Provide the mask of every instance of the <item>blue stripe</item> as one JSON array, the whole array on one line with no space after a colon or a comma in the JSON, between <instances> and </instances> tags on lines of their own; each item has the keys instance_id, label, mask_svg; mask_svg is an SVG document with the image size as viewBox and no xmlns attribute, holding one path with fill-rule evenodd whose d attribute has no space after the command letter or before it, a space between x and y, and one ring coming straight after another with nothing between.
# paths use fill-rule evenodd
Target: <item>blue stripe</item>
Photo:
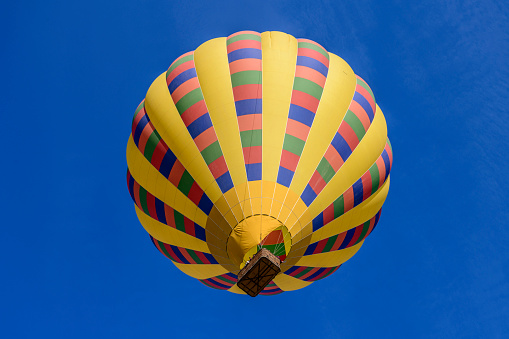
<instances>
[{"instance_id":1,"label":"blue stripe","mask_svg":"<svg viewBox=\"0 0 509 339\"><path fill-rule=\"evenodd\" d=\"M195 68L191 68L185 71L184 71L177 76L172 80L168 86L169 90L171 94L182 84L188 80L193 78L197 76Z\"/></svg>"},{"instance_id":2,"label":"blue stripe","mask_svg":"<svg viewBox=\"0 0 509 339\"><path fill-rule=\"evenodd\" d=\"M212 127L212 123L210 117L208 113L206 113L201 116L194 121L187 127L189 132L193 139L194 139L199 135L209 128Z\"/></svg>"},{"instance_id":3,"label":"blue stripe","mask_svg":"<svg viewBox=\"0 0 509 339\"><path fill-rule=\"evenodd\" d=\"M362 179L358 179L353 185L354 199L354 206L356 206L360 204L363 200L363 188Z\"/></svg>"},{"instance_id":4,"label":"blue stripe","mask_svg":"<svg viewBox=\"0 0 509 339\"><path fill-rule=\"evenodd\" d=\"M303 280L307 281L311 281L316 277L325 271L328 268L322 268L318 269L315 273L308 277Z\"/></svg>"},{"instance_id":5,"label":"blue stripe","mask_svg":"<svg viewBox=\"0 0 509 339\"><path fill-rule=\"evenodd\" d=\"M313 254L313 253L316 248L318 244L318 242L316 242L314 243L309 245L306 250L304 254L304 256Z\"/></svg>"},{"instance_id":6,"label":"blue stripe","mask_svg":"<svg viewBox=\"0 0 509 339\"><path fill-rule=\"evenodd\" d=\"M195 230L195 234L196 238L200 239L201 240L206 241L206 236L205 229L199 225L195 223L194 222Z\"/></svg>"},{"instance_id":7,"label":"blue stripe","mask_svg":"<svg viewBox=\"0 0 509 339\"><path fill-rule=\"evenodd\" d=\"M353 237L355 233L355 229L357 228L353 228L349 230L348 230L346 235L342 243L338 249L339 250L346 248L347 245L349 244Z\"/></svg>"},{"instance_id":8,"label":"blue stripe","mask_svg":"<svg viewBox=\"0 0 509 339\"><path fill-rule=\"evenodd\" d=\"M370 120L372 122L374 117L374 113L371 106L366 98L361 94L357 92L355 92L353 99L355 101L361 105L362 107L366 112L367 113Z\"/></svg>"},{"instance_id":9,"label":"blue stripe","mask_svg":"<svg viewBox=\"0 0 509 339\"><path fill-rule=\"evenodd\" d=\"M314 119L315 114L311 111L307 109L297 105L293 104L290 105L289 114L289 118L300 122L308 126L310 128L312 124Z\"/></svg>"},{"instance_id":10,"label":"blue stripe","mask_svg":"<svg viewBox=\"0 0 509 339\"><path fill-rule=\"evenodd\" d=\"M167 178L168 178L172 168L177 158L176 157L172 152L168 149L165 155L164 156L159 169L159 172Z\"/></svg>"},{"instance_id":11,"label":"blue stripe","mask_svg":"<svg viewBox=\"0 0 509 339\"><path fill-rule=\"evenodd\" d=\"M174 253L180 261L185 264L190 264L190 263L180 252L177 246L171 245L169 245L173 251ZM181 249L185 250L184 248Z\"/></svg>"},{"instance_id":12,"label":"blue stripe","mask_svg":"<svg viewBox=\"0 0 509 339\"><path fill-rule=\"evenodd\" d=\"M313 226L313 231L315 231L324 226L323 216L323 212L322 212L314 218L312 222Z\"/></svg>"},{"instance_id":13,"label":"blue stripe","mask_svg":"<svg viewBox=\"0 0 509 339\"><path fill-rule=\"evenodd\" d=\"M384 161L385 167L385 180L386 180L390 172L390 160L388 154L386 150L385 149L382 153L382 157Z\"/></svg>"},{"instance_id":14,"label":"blue stripe","mask_svg":"<svg viewBox=\"0 0 509 339\"><path fill-rule=\"evenodd\" d=\"M216 181L218 184L223 194L225 193L233 187L233 183L229 172L228 171L216 179Z\"/></svg>"},{"instance_id":15,"label":"blue stripe","mask_svg":"<svg viewBox=\"0 0 509 339\"><path fill-rule=\"evenodd\" d=\"M213 206L213 204L206 194L204 193L201 198L199 202L198 206L204 213L208 215L210 212Z\"/></svg>"},{"instance_id":16,"label":"blue stripe","mask_svg":"<svg viewBox=\"0 0 509 339\"><path fill-rule=\"evenodd\" d=\"M262 59L262 53L261 49L251 48L242 48L228 53L228 62L230 63L237 60L242 59L250 58L251 59Z\"/></svg>"},{"instance_id":17,"label":"blue stripe","mask_svg":"<svg viewBox=\"0 0 509 339\"><path fill-rule=\"evenodd\" d=\"M304 66L311 68L319 72L326 77L327 77L328 72L328 68L321 62L311 57L305 56L298 56L297 59L297 65Z\"/></svg>"},{"instance_id":18,"label":"blue stripe","mask_svg":"<svg viewBox=\"0 0 509 339\"><path fill-rule=\"evenodd\" d=\"M136 146L138 146L139 140L142 132L145 127L148 123L149 121L148 116L146 113L140 120L137 126L136 125L135 131L133 135L133 141L135 142Z\"/></svg>"},{"instance_id":19,"label":"blue stripe","mask_svg":"<svg viewBox=\"0 0 509 339\"><path fill-rule=\"evenodd\" d=\"M261 180L262 178L262 164L260 163L254 163L250 164L245 164L247 176L248 181L254 181Z\"/></svg>"},{"instance_id":20,"label":"blue stripe","mask_svg":"<svg viewBox=\"0 0 509 339\"><path fill-rule=\"evenodd\" d=\"M308 206L316 199L317 195L310 186L308 183L301 196L301 198L306 205L307 206Z\"/></svg>"},{"instance_id":21,"label":"blue stripe","mask_svg":"<svg viewBox=\"0 0 509 339\"><path fill-rule=\"evenodd\" d=\"M331 143L332 145L340 155L342 158L344 162L348 159L352 152L349 145L348 144L344 138L338 133L337 132Z\"/></svg>"},{"instance_id":22,"label":"blue stripe","mask_svg":"<svg viewBox=\"0 0 509 339\"><path fill-rule=\"evenodd\" d=\"M165 213L164 203L160 200L157 198L155 198L155 205L157 217L159 222L166 224L167 224Z\"/></svg>"},{"instance_id":23,"label":"blue stripe","mask_svg":"<svg viewBox=\"0 0 509 339\"><path fill-rule=\"evenodd\" d=\"M262 99L246 99L244 100L240 100L235 102L237 116L241 116L245 115L252 114L262 113Z\"/></svg>"},{"instance_id":24,"label":"blue stripe","mask_svg":"<svg viewBox=\"0 0 509 339\"><path fill-rule=\"evenodd\" d=\"M301 267L299 266L293 266L284 272L282 273L289 275Z\"/></svg>"},{"instance_id":25,"label":"blue stripe","mask_svg":"<svg viewBox=\"0 0 509 339\"><path fill-rule=\"evenodd\" d=\"M294 172L285 168L281 166L280 165L278 173L277 182L278 183L288 188L293 178Z\"/></svg>"},{"instance_id":26,"label":"blue stripe","mask_svg":"<svg viewBox=\"0 0 509 339\"><path fill-rule=\"evenodd\" d=\"M134 202L135 202L134 192L133 187L134 189L134 179L131 174L130 176L129 174L129 192Z\"/></svg>"},{"instance_id":27,"label":"blue stripe","mask_svg":"<svg viewBox=\"0 0 509 339\"><path fill-rule=\"evenodd\" d=\"M204 255L208 260L211 264L218 264L218 263L212 255L208 253L202 252L203 255L204 253Z\"/></svg>"}]
</instances>

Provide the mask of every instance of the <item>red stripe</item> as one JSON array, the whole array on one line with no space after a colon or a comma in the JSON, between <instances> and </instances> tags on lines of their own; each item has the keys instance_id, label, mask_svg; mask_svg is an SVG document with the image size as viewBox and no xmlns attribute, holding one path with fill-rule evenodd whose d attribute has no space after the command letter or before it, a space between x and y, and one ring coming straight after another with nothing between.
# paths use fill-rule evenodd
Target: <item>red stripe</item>
<instances>
[{"instance_id":1,"label":"red stripe","mask_svg":"<svg viewBox=\"0 0 509 339\"><path fill-rule=\"evenodd\" d=\"M141 152L143 155L145 148L146 144L150 136L153 132L153 127L150 122L144 127L144 128L141 133L138 143L138 148Z\"/></svg>"},{"instance_id":2,"label":"red stripe","mask_svg":"<svg viewBox=\"0 0 509 339\"><path fill-rule=\"evenodd\" d=\"M367 131L371 123L370 119L363 107L357 102L354 100L352 100L349 107L349 110L357 116L363 125L363 126L366 132Z\"/></svg>"},{"instance_id":3,"label":"red stripe","mask_svg":"<svg viewBox=\"0 0 509 339\"><path fill-rule=\"evenodd\" d=\"M183 121L187 128L194 121L208 112L204 100L201 100L191 106L185 111L181 114L182 121Z\"/></svg>"},{"instance_id":4,"label":"red stripe","mask_svg":"<svg viewBox=\"0 0 509 339\"><path fill-rule=\"evenodd\" d=\"M339 132L341 135L345 140L349 146L352 151L354 151L359 142L359 140L357 136L351 126L345 121L343 121L340 126L339 128Z\"/></svg>"},{"instance_id":5,"label":"red stripe","mask_svg":"<svg viewBox=\"0 0 509 339\"><path fill-rule=\"evenodd\" d=\"M363 225L356 227L354 235L351 240L347 247L353 246L353 245L358 241L363 229Z\"/></svg>"},{"instance_id":6,"label":"red stripe","mask_svg":"<svg viewBox=\"0 0 509 339\"><path fill-rule=\"evenodd\" d=\"M243 150L245 164L261 163L262 161L262 146L253 146L251 147L244 147Z\"/></svg>"},{"instance_id":7,"label":"red stripe","mask_svg":"<svg viewBox=\"0 0 509 339\"><path fill-rule=\"evenodd\" d=\"M344 211L345 213L353 208L354 204L354 196L353 187L351 187L347 189L343 195L344 199Z\"/></svg>"},{"instance_id":8,"label":"red stripe","mask_svg":"<svg viewBox=\"0 0 509 339\"><path fill-rule=\"evenodd\" d=\"M195 253L202 262L204 264L210 264L210 262L205 256L202 252L199 251L195 251Z\"/></svg>"},{"instance_id":9,"label":"red stripe","mask_svg":"<svg viewBox=\"0 0 509 339\"><path fill-rule=\"evenodd\" d=\"M160 139L153 153L151 160L152 165L157 169L159 170L160 168L161 163L165 155L168 150L168 148L162 139Z\"/></svg>"},{"instance_id":10,"label":"red stripe","mask_svg":"<svg viewBox=\"0 0 509 339\"><path fill-rule=\"evenodd\" d=\"M147 206L149 214L152 218L158 220L157 214L155 206L155 197L151 194L147 192L146 197Z\"/></svg>"},{"instance_id":11,"label":"red stripe","mask_svg":"<svg viewBox=\"0 0 509 339\"><path fill-rule=\"evenodd\" d=\"M298 48L298 56L305 56L310 57L316 60L321 62L322 64L328 68L329 64L329 60L321 53L312 49L307 48L303 47L305 48Z\"/></svg>"},{"instance_id":12,"label":"red stripe","mask_svg":"<svg viewBox=\"0 0 509 339\"><path fill-rule=\"evenodd\" d=\"M290 274L287 274L291 276L295 276L297 275L305 269L307 268L303 266L300 267Z\"/></svg>"},{"instance_id":13,"label":"red stripe","mask_svg":"<svg viewBox=\"0 0 509 339\"><path fill-rule=\"evenodd\" d=\"M261 51L261 41L246 39L242 40L240 40L230 43L227 47L227 53L229 53L239 49L248 48L260 49Z\"/></svg>"},{"instance_id":14,"label":"red stripe","mask_svg":"<svg viewBox=\"0 0 509 339\"><path fill-rule=\"evenodd\" d=\"M235 101L238 101L248 99L254 99L261 98L262 96L262 85L260 84L249 84L245 85L241 85L232 88Z\"/></svg>"},{"instance_id":15,"label":"red stripe","mask_svg":"<svg viewBox=\"0 0 509 339\"><path fill-rule=\"evenodd\" d=\"M335 172L337 172L344 162L343 160L335 148L331 145L330 145L327 150L324 156L325 158L329 163L332 167Z\"/></svg>"},{"instance_id":16,"label":"red stripe","mask_svg":"<svg viewBox=\"0 0 509 339\"><path fill-rule=\"evenodd\" d=\"M325 239L320 241L319 241L313 253L313 254L317 254L322 253L324 249L327 242L327 239Z\"/></svg>"},{"instance_id":17,"label":"red stripe","mask_svg":"<svg viewBox=\"0 0 509 339\"><path fill-rule=\"evenodd\" d=\"M306 141L309 134L310 127L302 123L292 119L288 119L287 122L286 133L298 138L304 141Z\"/></svg>"},{"instance_id":18,"label":"red stripe","mask_svg":"<svg viewBox=\"0 0 509 339\"><path fill-rule=\"evenodd\" d=\"M294 172L297 166L298 162L300 158L299 156L292 153L288 151L283 149L282 152L280 165L285 168Z\"/></svg>"},{"instance_id":19,"label":"red stripe","mask_svg":"<svg viewBox=\"0 0 509 339\"><path fill-rule=\"evenodd\" d=\"M194 222L188 218L186 217L184 217L184 221L185 233L190 235L194 237L196 236L195 231Z\"/></svg>"},{"instance_id":20,"label":"red stripe","mask_svg":"<svg viewBox=\"0 0 509 339\"><path fill-rule=\"evenodd\" d=\"M370 171L369 170L361 177L363 188L363 202L371 196L372 188L372 180Z\"/></svg>"},{"instance_id":21,"label":"red stripe","mask_svg":"<svg viewBox=\"0 0 509 339\"><path fill-rule=\"evenodd\" d=\"M135 202L138 208L143 211L143 210L140 199L140 186L135 180L134 182L133 189L133 193L135 200Z\"/></svg>"},{"instance_id":22,"label":"red stripe","mask_svg":"<svg viewBox=\"0 0 509 339\"><path fill-rule=\"evenodd\" d=\"M334 251L338 250L344 240L346 236L347 232L342 232L344 233L339 234L335 242L331 248L330 251Z\"/></svg>"},{"instance_id":23,"label":"red stripe","mask_svg":"<svg viewBox=\"0 0 509 339\"><path fill-rule=\"evenodd\" d=\"M323 211L323 224L325 225L334 220L334 206L335 205L331 204Z\"/></svg>"},{"instance_id":24,"label":"red stripe","mask_svg":"<svg viewBox=\"0 0 509 339\"><path fill-rule=\"evenodd\" d=\"M168 85L173 81L175 77L179 75L183 72L189 69L194 68L194 59L185 62L180 65L171 71L166 80L167 85ZM178 60L179 59L175 60L178 61Z\"/></svg>"},{"instance_id":25,"label":"red stripe","mask_svg":"<svg viewBox=\"0 0 509 339\"><path fill-rule=\"evenodd\" d=\"M196 264L197 262L191 256L187 251L185 248L182 248L178 247L178 249L183 256L192 264Z\"/></svg>"},{"instance_id":26,"label":"red stripe","mask_svg":"<svg viewBox=\"0 0 509 339\"><path fill-rule=\"evenodd\" d=\"M326 184L326 183L319 173L318 171L315 171L313 175L309 181L309 184L310 186L316 194L318 194L322 191Z\"/></svg>"},{"instance_id":27,"label":"red stripe","mask_svg":"<svg viewBox=\"0 0 509 339\"><path fill-rule=\"evenodd\" d=\"M172 99L176 103L180 100L187 94L193 90L200 87L199 81L197 77L195 77L188 80L181 84L175 89L171 95Z\"/></svg>"},{"instance_id":28,"label":"red stripe","mask_svg":"<svg viewBox=\"0 0 509 339\"><path fill-rule=\"evenodd\" d=\"M143 107L136 115L133 120L132 127L132 131L133 135L134 135L136 127L139 123L142 117L146 114L145 107Z\"/></svg>"},{"instance_id":29,"label":"red stripe","mask_svg":"<svg viewBox=\"0 0 509 339\"><path fill-rule=\"evenodd\" d=\"M201 152L207 147L217 140L217 135L216 137L215 131L213 127L210 127L195 138L194 141L200 152Z\"/></svg>"},{"instance_id":30,"label":"red stripe","mask_svg":"<svg viewBox=\"0 0 509 339\"><path fill-rule=\"evenodd\" d=\"M320 100L306 93L297 90L293 90L291 99L291 103L307 109L311 111L316 113Z\"/></svg>"},{"instance_id":31,"label":"red stripe","mask_svg":"<svg viewBox=\"0 0 509 339\"><path fill-rule=\"evenodd\" d=\"M215 179L219 178L222 175L228 171L228 169L223 155L220 156L220 157L215 160L211 163L208 166Z\"/></svg>"},{"instance_id":32,"label":"red stripe","mask_svg":"<svg viewBox=\"0 0 509 339\"><path fill-rule=\"evenodd\" d=\"M262 129L262 114L249 114L247 115L239 116L238 118L239 132L245 131L248 130L253 130Z\"/></svg>"},{"instance_id":33,"label":"red stripe","mask_svg":"<svg viewBox=\"0 0 509 339\"><path fill-rule=\"evenodd\" d=\"M178 187L180 181L183 174L185 170L184 166L181 164L179 160L176 160L172 168L169 176L168 179L175 187Z\"/></svg>"},{"instance_id":34,"label":"red stripe","mask_svg":"<svg viewBox=\"0 0 509 339\"><path fill-rule=\"evenodd\" d=\"M193 182L193 183L190 190L188 194L188 198L196 205L198 205L202 196L203 196L204 192L196 182Z\"/></svg>"},{"instance_id":35,"label":"red stripe","mask_svg":"<svg viewBox=\"0 0 509 339\"><path fill-rule=\"evenodd\" d=\"M173 228L177 228L176 227L174 216L174 209L169 206L165 204L164 203L164 208L166 220L166 224L171 227Z\"/></svg>"},{"instance_id":36,"label":"red stripe","mask_svg":"<svg viewBox=\"0 0 509 339\"><path fill-rule=\"evenodd\" d=\"M368 91L362 86L358 84L357 85L355 90L365 98L369 103L374 113L375 111L376 113L376 108L374 99Z\"/></svg>"}]
</instances>

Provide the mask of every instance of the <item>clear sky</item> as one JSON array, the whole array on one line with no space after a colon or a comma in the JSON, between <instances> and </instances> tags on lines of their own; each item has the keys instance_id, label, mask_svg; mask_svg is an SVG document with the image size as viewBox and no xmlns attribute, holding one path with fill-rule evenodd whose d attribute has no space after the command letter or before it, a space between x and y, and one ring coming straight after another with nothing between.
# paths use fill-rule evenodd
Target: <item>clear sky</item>
<instances>
[{"instance_id":1,"label":"clear sky","mask_svg":"<svg viewBox=\"0 0 509 339\"><path fill-rule=\"evenodd\" d=\"M2 148L0 204L2 213L0 245L0 336L6 338L51 338L244 337L417 338L440 337L503 338L509 333L509 186L506 172L509 167L509 6L500 1L295 1L89 1L5 1L0 12L1 42ZM177 57L210 39L242 30L277 30L316 41L345 60L370 85L386 117L394 154L390 191L378 226L358 253L331 276L300 290L271 297L251 298L208 288L182 273L155 249L136 217L126 185L125 151L133 113L152 81Z\"/></svg>"}]
</instances>

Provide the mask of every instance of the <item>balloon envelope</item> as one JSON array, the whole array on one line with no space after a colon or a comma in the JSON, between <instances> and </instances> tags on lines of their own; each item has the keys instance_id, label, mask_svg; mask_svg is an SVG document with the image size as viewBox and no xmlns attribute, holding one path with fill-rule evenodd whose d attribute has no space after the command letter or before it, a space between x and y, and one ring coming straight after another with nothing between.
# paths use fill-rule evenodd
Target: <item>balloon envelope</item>
<instances>
[{"instance_id":1,"label":"balloon envelope","mask_svg":"<svg viewBox=\"0 0 509 339\"><path fill-rule=\"evenodd\" d=\"M156 248L181 270L209 287L244 294L236 285L238 273L250 257L264 246L282 260L281 271L260 294L270 295L302 288L331 274L356 253L378 222L382 206L388 193L392 155L385 119L369 86L342 59L311 40L294 38L286 33L241 31L226 37L209 40L193 51L180 56L153 83L135 113L127 148L127 183L139 220L149 234Z\"/></svg>"}]
</instances>

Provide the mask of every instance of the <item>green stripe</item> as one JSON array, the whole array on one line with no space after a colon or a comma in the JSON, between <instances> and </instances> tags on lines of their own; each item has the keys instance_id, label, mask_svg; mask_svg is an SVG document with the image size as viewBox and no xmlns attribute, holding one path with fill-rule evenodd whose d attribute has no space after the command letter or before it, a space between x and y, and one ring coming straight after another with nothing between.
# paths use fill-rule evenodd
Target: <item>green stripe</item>
<instances>
[{"instance_id":1,"label":"green stripe","mask_svg":"<svg viewBox=\"0 0 509 339\"><path fill-rule=\"evenodd\" d=\"M313 269L312 267L308 267L303 270L303 271L293 277L297 278L301 278L299 277L303 276L309 272Z\"/></svg>"},{"instance_id":2,"label":"green stripe","mask_svg":"<svg viewBox=\"0 0 509 339\"><path fill-rule=\"evenodd\" d=\"M363 81L361 81L358 77L357 80L357 84L360 85L366 89L370 94L374 101L374 95L373 93L367 84Z\"/></svg>"},{"instance_id":3,"label":"green stripe","mask_svg":"<svg viewBox=\"0 0 509 339\"><path fill-rule=\"evenodd\" d=\"M304 141L296 137L289 134L285 134L285 136L283 148L284 149L290 152L299 156L300 156L304 147L305 143Z\"/></svg>"},{"instance_id":4,"label":"green stripe","mask_svg":"<svg viewBox=\"0 0 509 339\"><path fill-rule=\"evenodd\" d=\"M148 139L143 153L146 159L150 162L154 152L160 140L161 139L157 137L157 134L153 132Z\"/></svg>"},{"instance_id":5,"label":"green stripe","mask_svg":"<svg viewBox=\"0 0 509 339\"><path fill-rule=\"evenodd\" d=\"M299 42L298 44L298 48L306 48L314 50L320 53L326 57L329 61L329 56L327 52L322 48L314 44L307 42Z\"/></svg>"},{"instance_id":6,"label":"green stripe","mask_svg":"<svg viewBox=\"0 0 509 339\"><path fill-rule=\"evenodd\" d=\"M174 210L174 219L176 227L176 229L185 233L185 230L184 217L181 213L176 210Z\"/></svg>"},{"instance_id":7,"label":"green stripe","mask_svg":"<svg viewBox=\"0 0 509 339\"><path fill-rule=\"evenodd\" d=\"M144 107L145 101L143 101L137 108L134 115L136 116L139 111Z\"/></svg>"},{"instance_id":8,"label":"green stripe","mask_svg":"<svg viewBox=\"0 0 509 339\"><path fill-rule=\"evenodd\" d=\"M362 123L360 120L352 111L348 110L344 120L348 123L355 133L359 141L362 139L366 132Z\"/></svg>"},{"instance_id":9,"label":"green stripe","mask_svg":"<svg viewBox=\"0 0 509 339\"><path fill-rule=\"evenodd\" d=\"M328 239L326 244L324 248L321 253L329 252L333 246L338 236L339 235L334 235L336 236L333 236Z\"/></svg>"},{"instance_id":10,"label":"green stripe","mask_svg":"<svg viewBox=\"0 0 509 339\"><path fill-rule=\"evenodd\" d=\"M195 262L199 264L203 264L202 260L200 260L200 258L196 255L195 251L189 249L185 249L189 255L193 258Z\"/></svg>"},{"instance_id":11,"label":"green stripe","mask_svg":"<svg viewBox=\"0 0 509 339\"><path fill-rule=\"evenodd\" d=\"M173 261L175 261L172 257L169 252L167 252L166 248L165 248L163 243L157 240L156 239L157 243L158 241L159 247L163 252L164 253L165 253L167 257Z\"/></svg>"},{"instance_id":12,"label":"green stripe","mask_svg":"<svg viewBox=\"0 0 509 339\"><path fill-rule=\"evenodd\" d=\"M261 41L261 36L254 34L247 33L245 34L240 34L231 38L228 38L227 41L227 46L232 43L241 40L253 40L262 42Z\"/></svg>"},{"instance_id":13,"label":"green stripe","mask_svg":"<svg viewBox=\"0 0 509 339\"><path fill-rule=\"evenodd\" d=\"M243 71L235 73L231 75L232 87L249 84L261 84L262 82L262 73L261 71L253 70L249 70L247 71Z\"/></svg>"},{"instance_id":14,"label":"green stripe","mask_svg":"<svg viewBox=\"0 0 509 339\"><path fill-rule=\"evenodd\" d=\"M216 141L204 149L201 153L207 165L207 166L221 156L222 156L222 152L218 141L216 139Z\"/></svg>"},{"instance_id":15,"label":"green stripe","mask_svg":"<svg viewBox=\"0 0 509 339\"><path fill-rule=\"evenodd\" d=\"M344 197L342 194L340 197L336 199L333 203L334 209L334 217L335 219L344 214Z\"/></svg>"},{"instance_id":16,"label":"green stripe","mask_svg":"<svg viewBox=\"0 0 509 339\"><path fill-rule=\"evenodd\" d=\"M196 88L185 95L176 103L176 107L180 114L181 115L190 107L201 100L203 100L203 96L200 88Z\"/></svg>"},{"instance_id":17,"label":"green stripe","mask_svg":"<svg viewBox=\"0 0 509 339\"><path fill-rule=\"evenodd\" d=\"M293 90L298 90L306 93L314 97L319 100L320 100L323 90L323 88L319 85L312 81L304 78L299 77L295 77L294 80Z\"/></svg>"},{"instance_id":18,"label":"green stripe","mask_svg":"<svg viewBox=\"0 0 509 339\"><path fill-rule=\"evenodd\" d=\"M234 282L233 278L230 277L226 278L228 277L219 276L214 277L216 278L227 283L232 284L232 283L235 284L235 280ZM232 280L229 280L230 279Z\"/></svg>"},{"instance_id":19,"label":"green stripe","mask_svg":"<svg viewBox=\"0 0 509 339\"><path fill-rule=\"evenodd\" d=\"M330 268L330 271L328 272L323 276L319 279L322 279L328 276L334 272L335 267Z\"/></svg>"},{"instance_id":20,"label":"green stripe","mask_svg":"<svg viewBox=\"0 0 509 339\"><path fill-rule=\"evenodd\" d=\"M392 154L392 146L389 139L387 137L387 141L386 141L389 146L389 147L391 151Z\"/></svg>"},{"instance_id":21,"label":"green stripe","mask_svg":"<svg viewBox=\"0 0 509 339\"><path fill-rule=\"evenodd\" d=\"M205 280L199 280L207 286L215 289L220 289L216 286L214 286L210 283Z\"/></svg>"},{"instance_id":22,"label":"green stripe","mask_svg":"<svg viewBox=\"0 0 509 339\"><path fill-rule=\"evenodd\" d=\"M377 191L379 184L380 177L379 172L378 165L377 167L376 162L374 165L370 167L369 171L371 176L372 186L372 190L371 194L373 194Z\"/></svg>"},{"instance_id":23,"label":"green stripe","mask_svg":"<svg viewBox=\"0 0 509 339\"><path fill-rule=\"evenodd\" d=\"M328 183L332 178L335 174L335 172L333 168L330 164L326 159L327 158L322 158L317 168L317 170L326 183Z\"/></svg>"},{"instance_id":24,"label":"green stripe","mask_svg":"<svg viewBox=\"0 0 509 339\"><path fill-rule=\"evenodd\" d=\"M357 240L355 244L357 244L364 239L369 228L370 220L368 220L368 221L364 223L363 228L358 240Z\"/></svg>"},{"instance_id":25,"label":"green stripe","mask_svg":"<svg viewBox=\"0 0 509 339\"><path fill-rule=\"evenodd\" d=\"M194 182L193 178L192 177L187 170L185 170L180 180L178 185L178 189L185 195L187 196Z\"/></svg>"},{"instance_id":26,"label":"green stripe","mask_svg":"<svg viewBox=\"0 0 509 339\"><path fill-rule=\"evenodd\" d=\"M139 193L139 197L142 210L148 215L150 215L148 208L147 199L147 192L140 184Z\"/></svg>"},{"instance_id":27,"label":"green stripe","mask_svg":"<svg viewBox=\"0 0 509 339\"><path fill-rule=\"evenodd\" d=\"M176 68L180 65L188 61L193 60L194 54L191 54L187 56L180 59L173 64L168 70L166 74L167 77L175 68Z\"/></svg>"},{"instance_id":28,"label":"green stripe","mask_svg":"<svg viewBox=\"0 0 509 339\"><path fill-rule=\"evenodd\" d=\"M261 129L257 129L255 130L248 130L240 132L241 141L242 147L261 146L262 144L262 131Z\"/></svg>"}]
</instances>

